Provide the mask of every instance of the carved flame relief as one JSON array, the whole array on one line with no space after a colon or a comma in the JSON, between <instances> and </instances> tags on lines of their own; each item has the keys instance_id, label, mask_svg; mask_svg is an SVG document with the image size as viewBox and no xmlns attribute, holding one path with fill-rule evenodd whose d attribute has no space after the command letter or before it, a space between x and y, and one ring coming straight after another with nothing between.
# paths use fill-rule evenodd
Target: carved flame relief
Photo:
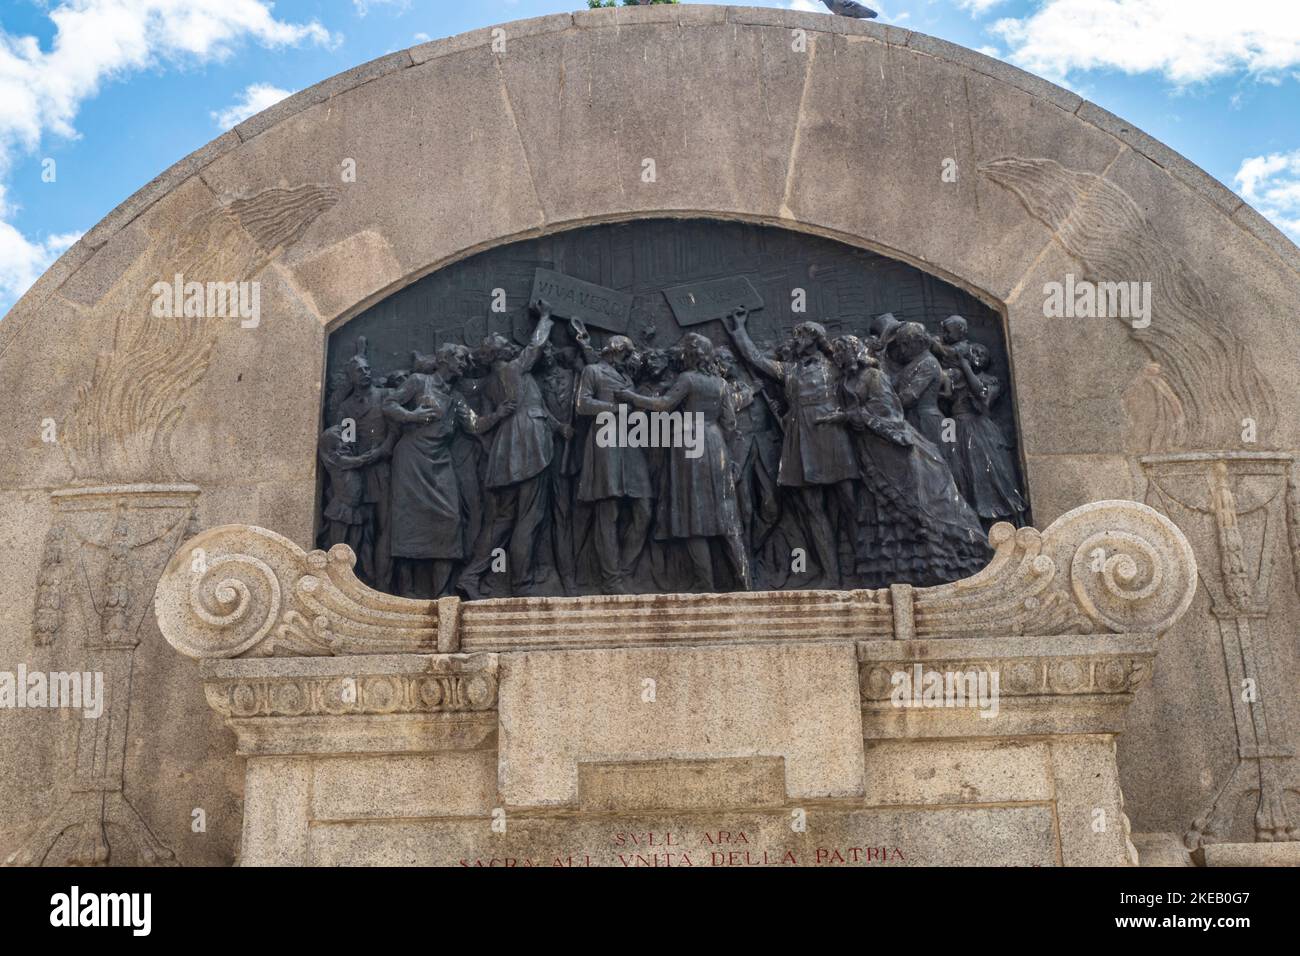
<instances>
[{"instance_id":1,"label":"carved flame relief","mask_svg":"<svg viewBox=\"0 0 1300 956\"><path fill-rule=\"evenodd\" d=\"M1231 319L1223 299L1164 238L1128 193L1099 175L1069 169L1051 159L1010 157L990 162L981 167L985 176L1017 195L1031 214L1054 231L1056 239L1085 267L1089 281L1150 281L1154 315L1148 328L1130 330L1129 335L1146 350L1152 362L1135 388L1145 385L1138 422L1144 432L1139 441L1147 452L1238 447L1242 420L1253 419L1259 435L1269 435L1276 418L1276 395L1249 348L1230 326Z\"/></svg>"},{"instance_id":2,"label":"carved flame relief","mask_svg":"<svg viewBox=\"0 0 1300 956\"><path fill-rule=\"evenodd\" d=\"M186 394L206 375L218 331L232 319L217 317L159 317L153 314L153 283L143 284L116 318L112 350L100 354L89 382L79 387L62 443L77 481L172 481L180 476L171 448L172 436L185 411ZM286 246L296 241L323 212L338 202L337 189L308 185L289 189L272 189L194 217L161 257L171 274L156 278L169 284L177 274L187 282L236 283L253 279Z\"/></svg>"}]
</instances>

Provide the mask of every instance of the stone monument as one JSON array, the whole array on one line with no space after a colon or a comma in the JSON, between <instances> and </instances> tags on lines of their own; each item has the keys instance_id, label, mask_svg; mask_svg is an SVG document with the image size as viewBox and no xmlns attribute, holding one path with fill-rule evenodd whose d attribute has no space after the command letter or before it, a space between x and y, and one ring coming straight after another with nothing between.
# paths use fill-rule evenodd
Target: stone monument
<instances>
[{"instance_id":1,"label":"stone monument","mask_svg":"<svg viewBox=\"0 0 1300 956\"><path fill-rule=\"evenodd\" d=\"M629 597L410 600L382 595L357 581L355 554L345 545L308 554L275 532L238 525L214 529L192 538L162 575L155 603L160 630L179 650L199 659L207 701L235 733L246 764L243 863L273 865L368 864L679 866L909 864L1119 865L1136 862L1115 763L1115 739L1134 694L1151 673L1158 637L1186 611L1196 591L1196 565L1190 544L1169 520L1137 502L1099 502L1070 512L1043 532L995 525L993 560L977 575L940 587Z\"/></svg>"},{"instance_id":2,"label":"stone monument","mask_svg":"<svg viewBox=\"0 0 1300 956\"><path fill-rule=\"evenodd\" d=\"M173 166L85 234L0 322L1 460L0 683L0 859L10 864L777 865L1201 865L1299 863L1295 690L1300 672L1300 425L1280 413L1280 397L1297 378L1300 251L1231 193L1167 148L1081 97L980 54L861 17L696 4L606 8L512 23L395 52L288 98ZM103 687L98 714L32 695L28 675L69 690L73 673Z\"/></svg>"}]
</instances>

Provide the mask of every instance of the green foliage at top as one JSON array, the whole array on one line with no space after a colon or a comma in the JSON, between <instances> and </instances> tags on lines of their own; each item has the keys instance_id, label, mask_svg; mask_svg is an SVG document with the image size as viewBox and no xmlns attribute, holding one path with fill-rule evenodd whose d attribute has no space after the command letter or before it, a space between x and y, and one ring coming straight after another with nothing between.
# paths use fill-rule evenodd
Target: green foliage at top
<instances>
[{"instance_id":1,"label":"green foliage at top","mask_svg":"<svg viewBox=\"0 0 1300 956\"><path fill-rule=\"evenodd\" d=\"M615 0L587 0L588 7L592 9L614 7L620 4ZM650 0L650 4L663 4L665 3L674 4L679 2L679 0ZM638 0L622 0L622 6L628 6L638 5Z\"/></svg>"}]
</instances>

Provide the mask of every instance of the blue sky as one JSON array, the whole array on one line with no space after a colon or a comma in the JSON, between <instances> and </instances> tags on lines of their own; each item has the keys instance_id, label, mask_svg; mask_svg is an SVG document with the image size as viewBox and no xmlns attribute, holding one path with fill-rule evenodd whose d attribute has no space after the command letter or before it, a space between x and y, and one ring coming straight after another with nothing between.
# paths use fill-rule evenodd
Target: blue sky
<instances>
[{"instance_id":1,"label":"blue sky","mask_svg":"<svg viewBox=\"0 0 1300 956\"><path fill-rule=\"evenodd\" d=\"M0 0L0 316L66 247L140 186L259 107L368 59L421 42L501 22L584 7L582 0L182 0ZM1133 122L1202 166L1300 242L1300 0L974 0L881 0L882 20L985 51L1050 78ZM756 6L824 10L816 0L750 0Z\"/></svg>"}]
</instances>

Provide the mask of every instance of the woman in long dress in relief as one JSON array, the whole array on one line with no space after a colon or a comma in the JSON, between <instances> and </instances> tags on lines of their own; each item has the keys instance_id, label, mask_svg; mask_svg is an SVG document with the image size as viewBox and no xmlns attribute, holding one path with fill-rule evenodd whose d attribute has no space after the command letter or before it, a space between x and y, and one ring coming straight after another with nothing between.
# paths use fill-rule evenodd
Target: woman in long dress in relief
<instances>
[{"instance_id":1,"label":"woman in long dress in relief","mask_svg":"<svg viewBox=\"0 0 1300 956\"><path fill-rule=\"evenodd\" d=\"M931 337L923 324L915 322L906 322L894 331L887 349L887 360L895 366L890 369L892 388L901 404L908 421L931 443L941 443L944 417L938 403L945 380L944 373L937 359L931 352Z\"/></svg>"},{"instance_id":2,"label":"woman in long dress in relief","mask_svg":"<svg viewBox=\"0 0 1300 956\"><path fill-rule=\"evenodd\" d=\"M958 492L951 473L939 450L909 422L889 378L856 335L845 335L832 342L832 356L841 373L841 408L821 420L847 423L853 431L865 485L875 499L877 530L870 554L861 556L858 570L870 587L883 587L896 582L928 587L973 575L986 565L991 556L986 536L977 517Z\"/></svg>"},{"instance_id":3,"label":"woman in long dress in relief","mask_svg":"<svg viewBox=\"0 0 1300 956\"><path fill-rule=\"evenodd\" d=\"M702 455L688 458L686 447L671 447L668 452L663 488L658 501L655 536L660 539L684 539L694 570L694 580L699 590L714 591L710 538L724 538L726 552L739 587L748 591L752 585L748 555L739 518L732 450L737 434L736 416L730 385L714 371L714 347L707 337L691 332L683 338L685 368L662 397L643 395L630 390L619 391L617 398L651 412L679 411L694 421L697 412L703 415Z\"/></svg>"},{"instance_id":4,"label":"woman in long dress in relief","mask_svg":"<svg viewBox=\"0 0 1300 956\"><path fill-rule=\"evenodd\" d=\"M455 564L468 558L461 491L451 447L459 429L471 434L483 434L516 409L513 402L502 403L491 416L478 416L452 386L469 364L469 350L462 346L444 345L437 354L436 373L426 357L384 402L384 415L403 427L392 456L392 510L394 525L391 542L400 593L405 597L434 598L448 594Z\"/></svg>"},{"instance_id":5,"label":"woman in long dress in relief","mask_svg":"<svg viewBox=\"0 0 1300 956\"><path fill-rule=\"evenodd\" d=\"M986 372L990 362L990 353L985 346L973 342L969 347L969 377L960 370L948 373L952 386L952 414L956 424L956 456L960 461L959 487L963 495L985 525L1005 520L1021 526L1028 507L1017 480L1012 447L1001 427L990 416L990 408L1002 394L1001 381Z\"/></svg>"}]
</instances>

